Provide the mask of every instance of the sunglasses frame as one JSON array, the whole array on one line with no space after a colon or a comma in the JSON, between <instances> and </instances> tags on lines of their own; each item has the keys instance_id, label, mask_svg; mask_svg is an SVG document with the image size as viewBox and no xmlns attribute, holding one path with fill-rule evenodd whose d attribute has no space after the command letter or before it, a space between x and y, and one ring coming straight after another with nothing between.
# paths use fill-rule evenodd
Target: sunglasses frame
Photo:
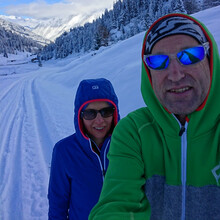
<instances>
[{"instance_id":1,"label":"sunglasses frame","mask_svg":"<svg viewBox=\"0 0 220 220\"><path fill-rule=\"evenodd\" d=\"M92 120L96 118L98 113L100 113L100 114L103 118L107 118L110 117L114 115L115 107L114 107L108 106L110 107L106 107L99 110L93 109L87 109L81 112L81 117L85 119L86 120ZM87 111L91 111L95 113L95 117L90 119L84 117L84 112L85 112ZM104 111L107 109L111 109L112 111L112 113L110 115L106 116L102 115L104 114L103 110Z\"/></svg>"},{"instance_id":2,"label":"sunglasses frame","mask_svg":"<svg viewBox=\"0 0 220 220\"><path fill-rule=\"evenodd\" d=\"M144 62L146 65L150 70L154 70L159 71L167 69L170 63L170 58L174 58L177 59L180 64L184 66L193 65L198 63L202 61L206 56L210 47L209 46L209 42L205 42L205 43L192 47L187 48L179 51L178 53L174 54L168 54L170 55L164 54L150 54L142 56L144 57ZM179 59L177 56L177 54L185 50L193 48L197 48L195 47L203 47L204 49L204 55L203 59L202 59L197 62L190 64L183 64ZM169 62L166 68L160 69L155 69L149 66L147 62L146 63L146 58L150 57L151 56L155 56L158 55L164 55L168 56L169 60Z\"/></svg>"}]
</instances>

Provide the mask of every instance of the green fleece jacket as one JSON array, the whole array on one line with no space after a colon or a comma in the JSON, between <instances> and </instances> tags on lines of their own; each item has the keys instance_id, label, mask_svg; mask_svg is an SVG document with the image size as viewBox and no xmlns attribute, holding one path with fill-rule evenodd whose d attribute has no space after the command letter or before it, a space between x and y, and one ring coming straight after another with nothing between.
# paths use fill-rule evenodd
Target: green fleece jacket
<instances>
[{"instance_id":1,"label":"green fleece jacket","mask_svg":"<svg viewBox=\"0 0 220 220\"><path fill-rule=\"evenodd\" d=\"M182 128L175 116L164 109L157 99L152 88L149 72L143 61L142 66L142 80L141 89L143 97L147 107L139 109L131 113L126 117L122 119L116 127L113 134L109 154L109 167L106 175L102 192L99 201L90 214L90 220L145 220L149 219L158 220L220 220L220 63L218 49L216 44L212 36L205 26L195 19L189 16L180 14L169 15L170 16L185 16L195 21L203 30L210 44L210 57L211 85L209 93L203 104L193 113L187 116L186 128ZM143 45L143 52L145 47L145 39Z\"/></svg>"}]
</instances>

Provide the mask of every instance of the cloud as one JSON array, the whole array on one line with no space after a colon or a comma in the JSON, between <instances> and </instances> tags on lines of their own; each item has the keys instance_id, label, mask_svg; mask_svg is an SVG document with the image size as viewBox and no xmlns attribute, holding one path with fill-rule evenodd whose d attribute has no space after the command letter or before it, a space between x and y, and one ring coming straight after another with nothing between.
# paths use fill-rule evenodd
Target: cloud
<instances>
[{"instance_id":1,"label":"cloud","mask_svg":"<svg viewBox=\"0 0 220 220\"><path fill-rule=\"evenodd\" d=\"M44 19L58 17L65 17L70 15L89 14L94 13L101 10L103 13L106 7L108 9L112 8L113 4L113 0L103 0L105 1L99 0L69 0L61 1L56 3L50 4L43 0L39 0L28 4L19 4L15 6L11 5L6 8L6 12L8 15L23 16L39 19Z\"/></svg>"}]
</instances>

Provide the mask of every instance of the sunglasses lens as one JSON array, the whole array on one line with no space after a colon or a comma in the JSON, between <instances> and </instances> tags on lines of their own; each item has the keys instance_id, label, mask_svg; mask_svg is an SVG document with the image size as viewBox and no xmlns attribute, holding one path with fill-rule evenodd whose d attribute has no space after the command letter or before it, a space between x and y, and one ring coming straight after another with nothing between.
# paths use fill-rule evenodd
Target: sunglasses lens
<instances>
[{"instance_id":1,"label":"sunglasses lens","mask_svg":"<svg viewBox=\"0 0 220 220\"><path fill-rule=\"evenodd\" d=\"M102 117L106 118L112 116L114 112L114 109L116 108L110 107L106 107L108 108L104 108L100 110L100 112L102 116Z\"/></svg>"},{"instance_id":2,"label":"sunglasses lens","mask_svg":"<svg viewBox=\"0 0 220 220\"><path fill-rule=\"evenodd\" d=\"M87 109L89 110L84 110L82 113L84 119L89 120L93 120L95 117L96 119L97 113L96 111L92 109Z\"/></svg>"},{"instance_id":3,"label":"sunglasses lens","mask_svg":"<svg viewBox=\"0 0 220 220\"><path fill-rule=\"evenodd\" d=\"M195 63L199 62L204 59L205 55L205 51L204 47L200 46L197 47L189 48L179 52L177 55L177 57L182 64L187 65L195 64Z\"/></svg>"},{"instance_id":4,"label":"sunglasses lens","mask_svg":"<svg viewBox=\"0 0 220 220\"><path fill-rule=\"evenodd\" d=\"M145 59L147 66L151 69L155 70L159 70L166 69L168 67L169 61L169 57L166 55L153 55L146 57L146 61Z\"/></svg>"}]
</instances>

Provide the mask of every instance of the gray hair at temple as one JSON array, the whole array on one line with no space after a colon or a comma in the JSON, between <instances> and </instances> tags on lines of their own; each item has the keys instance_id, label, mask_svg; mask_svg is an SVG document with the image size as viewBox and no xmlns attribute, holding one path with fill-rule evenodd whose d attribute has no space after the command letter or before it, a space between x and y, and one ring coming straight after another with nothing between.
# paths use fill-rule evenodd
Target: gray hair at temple
<instances>
[{"instance_id":1,"label":"gray hair at temple","mask_svg":"<svg viewBox=\"0 0 220 220\"><path fill-rule=\"evenodd\" d=\"M165 37L172 35L179 34L185 34L190 36L196 39L199 43L203 44L203 43L207 42L207 40L204 33L198 24L197 24L193 21L183 17L173 16L175 17L166 17L155 24L151 30L150 31L146 39L146 43L145 52L144 54L150 54L154 45L160 40Z\"/></svg>"}]
</instances>

